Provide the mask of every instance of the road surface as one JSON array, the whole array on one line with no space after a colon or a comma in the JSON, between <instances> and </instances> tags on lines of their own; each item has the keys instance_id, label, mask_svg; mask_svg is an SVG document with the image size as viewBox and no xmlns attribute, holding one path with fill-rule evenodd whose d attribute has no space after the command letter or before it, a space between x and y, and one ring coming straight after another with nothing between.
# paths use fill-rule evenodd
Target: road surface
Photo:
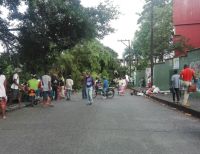
<instances>
[{"instance_id":1,"label":"road surface","mask_svg":"<svg viewBox=\"0 0 200 154\"><path fill-rule=\"evenodd\" d=\"M74 95L71 101L62 100L54 103L56 107L50 107L44 108L39 105L33 108L29 107L8 113L8 118L5 120L0 119L0 154L200 154L200 121L183 113L140 96L131 96L127 93L126 96L116 96L112 99L102 99L99 95L95 100L94 104L90 106L86 106L84 101L80 97L79 95Z\"/></svg>"}]
</instances>

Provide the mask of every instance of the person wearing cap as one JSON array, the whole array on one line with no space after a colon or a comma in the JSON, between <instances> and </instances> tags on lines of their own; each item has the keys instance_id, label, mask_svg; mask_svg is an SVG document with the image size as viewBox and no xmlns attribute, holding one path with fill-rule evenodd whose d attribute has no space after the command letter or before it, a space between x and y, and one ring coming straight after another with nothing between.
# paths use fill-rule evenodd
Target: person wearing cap
<instances>
[{"instance_id":1,"label":"person wearing cap","mask_svg":"<svg viewBox=\"0 0 200 154\"><path fill-rule=\"evenodd\" d=\"M28 87L29 95L29 99L31 103L30 106L33 107L34 105L35 98L36 94L36 90L37 91L39 86L39 82L36 78L36 75L34 74L30 75L32 76L32 79L28 80Z\"/></svg>"},{"instance_id":2,"label":"person wearing cap","mask_svg":"<svg viewBox=\"0 0 200 154\"><path fill-rule=\"evenodd\" d=\"M21 71L21 69L20 68L16 68L14 71L13 80L13 82L11 86L12 94L12 98L11 96L10 102L12 102L12 101L17 99L19 104L19 107L21 107L21 98L19 89L22 89L22 87L19 83L19 74Z\"/></svg>"},{"instance_id":3,"label":"person wearing cap","mask_svg":"<svg viewBox=\"0 0 200 154\"><path fill-rule=\"evenodd\" d=\"M3 76L3 72L1 68L0 69L0 106L2 111L2 115L3 119L6 119L6 103L7 99L6 92L6 78L4 74Z\"/></svg>"}]
</instances>

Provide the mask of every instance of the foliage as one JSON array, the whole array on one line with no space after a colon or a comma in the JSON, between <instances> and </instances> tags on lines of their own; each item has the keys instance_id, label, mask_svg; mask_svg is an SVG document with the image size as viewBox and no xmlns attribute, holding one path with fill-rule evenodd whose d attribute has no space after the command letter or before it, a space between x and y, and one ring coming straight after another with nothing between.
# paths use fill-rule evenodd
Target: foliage
<instances>
[{"instance_id":1,"label":"foliage","mask_svg":"<svg viewBox=\"0 0 200 154\"><path fill-rule=\"evenodd\" d=\"M8 53L9 52L13 50L16 46L17 40L16 36L12 33L10 32L9 28L11 24L8 20L5 19L3 15L3 11L1 10L0 11L0 43L3 43L4 47L7 48ZM19 4L19 0L0 0L0 9L3 7L5 7L10 10L12 10L12 13L16 13L17 9L17 7Z\"/></svg>"},{"instance_id":2,"label":"foliage","mask_svg":"<svg viewBox=\"0 0 200 154\"><path fill-rule=\"evenodd\" d=\"M2 53L0 56L0 60L1 64L0 62L0 67L3 71L3 73L7 76L13 73L14 67L11 62L12 62L12 60L8 53Z\"/></svg>"},{"instance_id":3,"label":"foliage","mask_svg":"<svg viewBox=\"0 0 200 154\"><path fill-rule=\"evenodd\" d=\"M140 29L135 33L135 37L133 41L133 44L134 50L138 51L138 54L142 56L143 59L148 59L150 54L150 44L151 28L150 30L151 24L151 20L153 20L153 46L154 57L156 57L160 60L162 61L163 59L164 54L171 52L170 47L171 49L172 41L172 34L173 30L172 23L172 2L169 0L156 0L150 1L152 0L146 0L147 4L144 6L144 10L143 11L140 15L140 17L138 21L138 24L140 24ZM151 17L151 7L153 1L153 19Z\"/></svg>"},{"instance_id":4,"label":"foliage","mask_svg":"<svg viewBox=\"0 0 200 154\"><path fill-rule=\"evenodd\" d=\"M77 44L84 40L88 40L93 39L97 37L102 38L106 35L113 31L109 24L110 20L114 20L119 12L109 2L100 4L95 8L86 8L81 5L79 0L20 0L15 1L13 0L5 0L0 3L1 4L9 8L10 12L9 17L9 21L16 19L21 23L18 25L17 30L19 30L19 34L17 40L17 44L11 42L15 37L9 30L9 24L4 21L0 21L1 27L5 26L4 30L0 29L3 33L0 32L0 40L4 42L5 45L15 45L15 48L9 48L18 53L21 62L28 71L33 70L33 68L39 71L43 70L45 66L51 67L51 65L54 61L57 56L65 50L69 49L73 47ZM18 6L22 1L26 1L27 11L24 13L19 13ZM9 37L11 34L14 38ZM6 39L5 34L7 37Z\"/></svg>"},{"instance_id":5,"label":"foliage","mask_svg":"<svg viewBox=\"0 0 200 154\"><path fill-rule=\"evenodd\" d=\"M119 13L113 5L108 1L101 3L96 7L92 7L86 8L81 5L80 0L0 0L0 7L6 7L9 11L9 15L5 20L1 15L0 18L0 42L3 42L4 46L7 47L7 53L0 55L1 65L6 73L6 75L12 76L13 70L20 65L22 66L24 71L21 78L25 81L29 78L30 73L35 72L38 74L42 74L46 68L52 72L57 74L62 73L65 77L71 73L77 88L81 85L81 75L83 71L90 70L94 76L105 75L109 77L112 77L113 72L118 65L117 60L117 54L112 49L105 47L95 39L99 38L99 40L115 30L108 23L112 20L116 19ZM19 7L23 1L28 9L23 13L20 12ZM10 29L11 23L13 20L18 21L18 25L14 29ZM13 33L13 31L17 31L17 35ZM0 15L3 13L0 10Z\"/></svg>"},{"instance_id":6,"label":"foliage","mask_svg":"<svg viewBox=\"0 0 200 154\"><path fill-rule=\"evenodd\" d=\"M175 41L173 39L173 34L172 13L172 0L146 0L146 5L145 5L143 10L138 21L139 26L140 24L140 29L135 33L135 37L133 41L133 47L132 47L134 51L137 51L137 56L135 56L139 58L139 65L142 66L146 67L150 58L150 54L151 54L150 50L151 30L151 20L153 23L153 55L154 59L161 61L163 61L165 56L170 54L173 50L185 51L185 49L190 49L191 47L192 46L188 45L188 41L183 37ZM153 9L153 17L152 19L151 12ZM145 58L147 62L144 63Z\"/></svg>"},{"instance_id":7,"label":"foliage","mask_svg":"<svg viewBox=\"0 0 200 154\"><path fill-rule=\"evenodd\" d=\"M55 1L53 0L45 1L35 0L33 1L28 1L28 9L27 13L23 17L23 25L21 25L21 34L19 38L19 41L21 45L19 50L20 56L24 63L28 66L32 66L36 67L35 62L41 65L39 66L49 65L55 60L55 56L60 53L64 50L71 48L83 40L88 40L92 39L96 37L103 37L108 33L112 31L108 23L111 19L115 18L115 14L116 10L114 8L111 12L109 6L104 5L100 4L97 8L86 8L82 7L79 1L75 0L70 0L66 1L60 0ZM103 30L107 33L102 33ZM34 59L34 64L32 59Z\"/></svg>"},{"instance_id":8,"label":"foliage","mask_svg":"<svg viewBox=\"0 0 200 154\"><path fill-rule=\"evenodd\" d=\"M60 55L56 58L56 61L53 67L54 72L61 72L66 76L70 74L72 74L72 78L74 79L75 83L75 87L79 87L80 86L81 76L82 72L89 71L91 72L93 77L96 78L97 76L100 77L107 76L105 77L111 78L113 77L113 73L114 71L119 65L117 61L117 54L112 50L107 47L104 47L100 42L96 40L91 40L93 41L85 41L82 43L77 44L77 45L72 48L65 51Z\"/></svg>"}]
</instances>

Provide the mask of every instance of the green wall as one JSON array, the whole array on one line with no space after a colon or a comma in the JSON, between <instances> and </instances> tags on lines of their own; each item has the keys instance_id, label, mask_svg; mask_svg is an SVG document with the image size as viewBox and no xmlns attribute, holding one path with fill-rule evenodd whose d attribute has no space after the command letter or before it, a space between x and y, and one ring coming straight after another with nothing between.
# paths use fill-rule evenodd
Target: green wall
<instances>
[{"instance_id":1,"label":"green wall","mask_svg":"<svg viewBox=\"0 0 200 154\"><path fill-rule=\"evenodd\" d=\"M158 86L161 90L168 90L169 88L170 80L171 76L173 73L173 59L169 59L164 62L165 63L155 64L154 67L154 85ZM181 57L179 59L179 73L183 68L184 64L188 64L194 69L197 74L197 75L200 79L200 49L197 49L190 51L187 56Z\"/></svg>"},{"instance_id":2,"label":"green wall","mask_svg":"<svg viewBox=\"0 0 200 154\"><path fill-rule=\"evenodd\" d=\"M173 73L173 59L168 59L163 63L159 63L154 65L154 85L158 86L161 90L169 90L170 80L171 76ZM195 69L196 74L199 79L200 79L200 49L196 49L188 52L188 55L184 57L180 57L179 60L179 73L183 68L184 64L188 64L194 69ZM139 80L143 77L145 77L145 70L141 70L143 71L137 71L136 76L136 86L139 86ZM194 95L196 95L195 93Z\"/></svg>"},{"instance_id":3,"label":"green wall","mask_svg":"<svg viewBox=\"0 0 200 154\"><path fill-rule=\"evenodd\" d=\"M154 85L158 87L162 90L169 90L170 81L170 77L172 73L173 64L173 60L171 59L168 60L164 63L159 63L154 65Z\"/></svg>"},{"instance_id":4,"label":"green wall","mask_svg":"<svg viewBox=\"0 0 200 154\"><path fill-rule=\"evenodd\" d=\"M145 80L145 70L137 70L136 75L136 81L135 86L138 87L140 86L140 81L143 77Z\"/></svg>"}]
</instances>

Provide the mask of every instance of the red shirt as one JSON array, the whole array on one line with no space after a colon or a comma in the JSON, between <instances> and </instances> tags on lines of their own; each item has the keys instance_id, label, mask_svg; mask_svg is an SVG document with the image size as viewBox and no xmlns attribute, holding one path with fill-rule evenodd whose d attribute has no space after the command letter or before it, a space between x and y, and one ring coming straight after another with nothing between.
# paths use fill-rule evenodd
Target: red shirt
<instances>
[{"instance_id":1,"label":"red shirt","mask_svg":"<svg viewBox=\"0 0 200 154\"><path fill-rule=\"evenodd\" d=\"M194 70L190 68L186 68L182 70L180 74L180 75L184 82L185 81L191 81L194 75Z\"/></svg>"}]
</instances>

